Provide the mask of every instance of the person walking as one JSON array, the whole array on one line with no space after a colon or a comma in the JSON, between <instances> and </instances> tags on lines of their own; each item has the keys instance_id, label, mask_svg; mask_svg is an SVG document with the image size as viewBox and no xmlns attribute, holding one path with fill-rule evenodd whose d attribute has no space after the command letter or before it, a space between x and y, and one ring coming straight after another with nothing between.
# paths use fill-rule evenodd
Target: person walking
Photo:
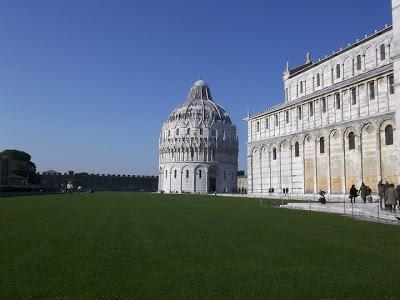
<instances>
[{"instance_id":1,"label":"person walking","mask_svg":"<svg viewBox=\"0 0 400 300\"><path fill-rule=\"evenodd\" d=\"M395 189L394 184L390 184L386 192L385 197L385 205L392 211L393 209L395 213L396 211L396 205L397 201L396 197L396 193Z\"/></svg>"},{"instance_id":2,"label":"person walking","mask_svg":"<svg viewBox=\"0 0 400 300\"><path fill-rule=\"evenodd\" d=\"M398 200L398 206L400 210L400 185L397 185L395 190L396 194L397 202Z\"/></svg>"},{"instance_id":3,"label":"person walking","mask_svg":"<svg viewBox=\"0 0 400 300\"><path fill-rule=\"evenodd\" d=\"M366 203L367 191L367 186L363 183L365 182L363 182L360 188L360 191L361 197L364 203Z\"/></svg>"},{"instance_id":4,"label":"person walking","mask_svg":"<svg viewBox=\"0 0 400 300\"><path fill-rule=\"evenodd\" d=\"M379 182L377 188L378 186L378 191L379 201L381 209L383 209L383 202L385 194L385 184L384 186L383 181L382 178Z\"/></svg>"},{"instance_id":5,"label":"person walking","mask_svg":"<svg viewBox=\"0 0 400 300\"><path fill-rule=\"evenodd\" d=\"M350 189L350 195L349 197L352 204L354 202L355 204L355 200L358 195L357 189L356 189L354 184L353 184Z\"/></svg>"}]
</instances>

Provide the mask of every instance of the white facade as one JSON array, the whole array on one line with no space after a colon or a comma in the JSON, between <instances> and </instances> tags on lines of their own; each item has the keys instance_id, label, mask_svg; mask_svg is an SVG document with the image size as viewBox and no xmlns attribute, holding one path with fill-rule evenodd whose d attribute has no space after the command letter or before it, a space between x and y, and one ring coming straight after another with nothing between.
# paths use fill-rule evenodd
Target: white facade
<instances>
[{"instance_id":1,"label":"white facade","mask_svg":"<svg viewBox=\"0 0 400 300\"><path fill-rule=\"evenodd\" d=\"M214 102L208 85L202 80L197 80L191 88L187 100L174 110L162 127L159 142L159 191L170 193L195 193L232 192L236 190L238 159L238 142L235 125L233 125L229 116L223 108Z\"/></svg>"},{"instance_id":2,"label":"white facade","mask_svg":"<svg viewBox=\"0 0 400 300\"><path fill-rule=\"evenodd\" d=\"M287 68L283 75L285 98L283 103L248 118L248 193L267 193L271 186L278 192L285 188L294 194L315 193L322 189L332 194L346 194L354 183L358 188L363 182L376 191L378 180L383 179L395 184L399 183L398 162L400 145L395 145L400 140L396 131L397 105L400 109L400 60L400 33L399 29L400 15L399 0L393 0L394 26L387 27L317 62L312 62L308 54L306 63L293 69Z\"/></svg>"}]
</instances>

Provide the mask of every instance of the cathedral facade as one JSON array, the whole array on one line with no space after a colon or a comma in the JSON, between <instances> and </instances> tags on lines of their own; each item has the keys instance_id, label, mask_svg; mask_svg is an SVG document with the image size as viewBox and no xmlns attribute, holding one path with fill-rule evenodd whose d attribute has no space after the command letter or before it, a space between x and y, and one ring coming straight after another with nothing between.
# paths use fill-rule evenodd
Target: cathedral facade
<instances>
[{"instance_id":1,"label":"cathedral facade","mask_svg":"<svg viewBox=\"0 0 400 300\"><path fill-rule=\"evenodd\" d=\"M323 190L331 194L347 194L352 184L358 188L363 182L376 192L378 181L382 179L395 184L399 183L399 132L396 132L396 125L400 120L400 88L399 84L400 70L400 0L393 0L393 26L388 26L320 60L313 62L308 54L305 63L295 68L287 67L283 74L285 100L280 104L248 117L248 193L265 194L272 187L278 193L287 188L291 194L313 194Z\"/></svg>"},{"instance_id":2,"label":"cathedral facade","mask_svg":"<svg viewBox=\"0 0 400 300\"><path fill-rule=\"evenodd\" d=\"M198 80L192 86L186 100L173 111L162 127L159 142L159 177L158 190L169 193L213 193L232 192L236 190L238 162L238 141L236 133L236 127L225 110L213 100L209 86L202 80Z\"/></svg>"}]
</instances>

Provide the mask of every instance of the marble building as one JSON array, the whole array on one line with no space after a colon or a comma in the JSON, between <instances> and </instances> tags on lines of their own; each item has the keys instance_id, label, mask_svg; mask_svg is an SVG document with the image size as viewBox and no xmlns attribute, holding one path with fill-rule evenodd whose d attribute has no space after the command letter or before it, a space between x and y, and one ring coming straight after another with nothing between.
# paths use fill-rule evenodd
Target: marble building
<instances>
[{"instance_id":1,"label":"marble building","mask_svg":"<svg viewBox=\"0 0 400 300\"><path fill-rule=\"evenodd\" d=\"M322 190L332 194L346 194L354 183L358 189L362 182L376 191L378 181L382 179L395 184L399 182L398 163L400 159L399 133L396 129L396 125L400 120L400 56L400 0L392 0L393 26L387 26L317 61L312 61L308 53L305 63L293 68L287 67L283 74L284 101L280 104L248 117L248 193L268 193L268 188L273 187L277 193L287 187L292 194L312 194Z\"/></svg>"},{"instance_id":2,"label":"marble building","mask_svg":"<svg viewBox=\"0 0 400 300\"><path fill-rule=\"evenodd\" d=\"M236 189L238 162L238 141L236 133L236 127L232 122L227 112L213 100L209 86L202 79L195 81L190 89L187 99L173 111L163 125L159 139L159 177L158 190L170 193L195 193L232 192Z\"/></svg>"}]
</instances>

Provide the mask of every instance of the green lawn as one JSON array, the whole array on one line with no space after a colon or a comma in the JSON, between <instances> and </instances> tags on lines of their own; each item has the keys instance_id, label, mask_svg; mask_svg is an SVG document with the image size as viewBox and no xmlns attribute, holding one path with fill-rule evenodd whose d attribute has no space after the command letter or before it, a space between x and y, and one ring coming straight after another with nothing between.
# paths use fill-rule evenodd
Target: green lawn
<instances>
[{"instance_id":1,"label":"green lawn","mask_svg":"<svg viewBox=\"0 0 400 300\"><path fill-rule=\"evenodd\" d=\"M271 206L260 207L256 199L242 199L185 195L122 193L106 193L0 198L0 299L25 298L153 298L258 298L400 298L400 227L361 221L335 215L279 209Z\"/></svg>"}]
</instances>

